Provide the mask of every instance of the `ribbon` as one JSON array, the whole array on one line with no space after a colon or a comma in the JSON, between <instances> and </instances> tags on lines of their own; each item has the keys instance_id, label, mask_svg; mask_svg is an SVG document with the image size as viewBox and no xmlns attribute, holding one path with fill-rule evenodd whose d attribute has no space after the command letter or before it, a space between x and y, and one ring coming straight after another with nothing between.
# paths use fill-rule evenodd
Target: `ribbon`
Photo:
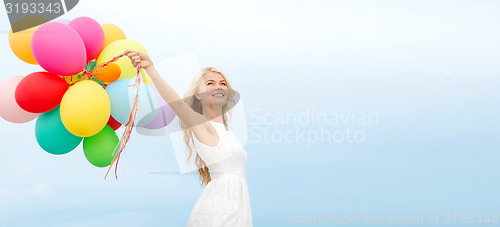
<instances>
[{"instance_id":1,"label":"ribbon","mask_svg":"<svg viewBox=\"0 0 500 227\"><path fill-rule=\"evenodd\" d=\"M137 73L135 77L135 81L133 85L129 85L129 87L135 87L135 95L133 105L129 117L128 122L124 125L125 130L119 142L115 148L113 152L113 160L104 178L105 180L114 163L115 165L115 178L118 179L117 174L118 163L120 158L120 156L129 140L134 126L136 114L139 108L140 109L138 100L139 96L139 86L142 79L140 75L141 66L137 63L136 70L137 68ZM107 66L111 63L116 61L126 55L123 53L103 64L96 69L94 69L96 65L94 60L87 62L87 64L84 71L82 72L83 78L69 84L71 86L83 80L92 80L98 83L105 88L106 84L105 83L97 79L93 76L96 72L103 68Z\"/></svg>"}]
</instances>

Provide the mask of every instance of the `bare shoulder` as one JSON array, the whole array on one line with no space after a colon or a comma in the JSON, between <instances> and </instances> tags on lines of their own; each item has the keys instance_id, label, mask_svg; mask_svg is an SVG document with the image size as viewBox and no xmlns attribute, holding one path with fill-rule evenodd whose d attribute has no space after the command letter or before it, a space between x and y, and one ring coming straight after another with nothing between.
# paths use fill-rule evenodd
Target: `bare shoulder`
<instances>
[{"instance_id":1,"label":"bare shoulder","mask_svg":"<svg viewBox=\"0 0 500 227\"><path fill-rule=\"evenodd\" d=\"M212 124L208 121L205 122L192 127L191 129L193 133L200 142L206 145L211 147L215 147L218 143L219 141L219 137L216 130Z\"/></svg>"}]
</instances>

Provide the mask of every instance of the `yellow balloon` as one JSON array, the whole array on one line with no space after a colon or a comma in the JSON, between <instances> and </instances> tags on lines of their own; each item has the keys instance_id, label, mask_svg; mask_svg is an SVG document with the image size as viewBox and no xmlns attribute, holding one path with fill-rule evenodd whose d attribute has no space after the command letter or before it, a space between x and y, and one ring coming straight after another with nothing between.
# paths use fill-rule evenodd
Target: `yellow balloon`
<instances>
[{"instance_id":1,"label":"yellow balloon","mask_svg":"<svg viewBox=\"0 0 500 227\"><path fill-rule=\"evenodd\" d=\"M121 54L127 50L134 50L142 52L147 53L146 49L138 43L134 41L126 39L118 40L113 42L104 48L97 59L96 65L100 65L108 61ZM135 78L137 71L135 67L132 64L131 60L126 56L125 56L114 62L119 65L121 69L121 74L119 79L130 78Z\"/></svg>"},{"instance_id":2,"label":"yellow balloon","mask_svg":"<svg viewBox=\"0 0 500 227\"><path fill-rule=\"evenodd\" d=\"M104 32L105 36L105 42L104 47L113 42L119 40L126 39L125 33L124 33L122 29L117 26L113 24L108 24L102 24L101 26Z\"/></svg>"},{"instance_id":3,"label":"yellow balloon","mask_svg":"<svg viewBox=\"0 0 500 227\"><path fill-rule=\"evenodd\" d=\"M68 131L77 136L82 137L90 137L100 132L107 125L111 110L111 106L109 98L105 90L96 82L88 80L84 80L70 87L63 97L60 106L60 113L62 122Z\"/></svg>"},{"instance_id":4,"label":"yellow balloon","mask_svg":"<svg viewBox=\"0 0 500 227\"><path fill-rule=\"evenodd\" d=\"M36 61L33 56L31 48L31 42L33 35L35 31L40 25L33 27L21 31L13 32L12 28L10 29L8 37L9 43L11 49L18 58L27 63L37 65L39 64ZM37 23L47 22L47 20L41 17L37 16L26 16L16 21L13 25L13 27L17 26L18 27L30 27L30 24Z\"/></svg>"},{"instance_id":5,"label":"yellow balloon","mask_svg":"<svg viewBox=\"0 0 500 227\"><path fill-rule=\"evenodd\" d=\"M65 81L69 84L74 83L84 77L82 73L77 74L72 76L58 76L60 77L64 79L65 79Z\"/></svg>"},{"instance_id":6,"label":"yellow balloon","mask_svg":"<svg viewBox=\"0 0 500 227\"><path fill-rule=\"evenodd\" d=\"M150 77L144 69L141 69L141 74L142 72L141 76L143 77L143 82L147 84L149 84L153 83L152 79Z\"/></svg>"}]
</instances>

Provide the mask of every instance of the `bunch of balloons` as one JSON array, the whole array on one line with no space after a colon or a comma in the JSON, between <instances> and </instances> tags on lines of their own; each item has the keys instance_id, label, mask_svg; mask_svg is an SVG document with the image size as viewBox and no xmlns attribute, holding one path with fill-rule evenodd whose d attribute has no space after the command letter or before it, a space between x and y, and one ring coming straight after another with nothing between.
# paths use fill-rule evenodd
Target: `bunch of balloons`
<instances>
[{"instance_id":1,"label":"bunch of balloons","mask_svg":"<svg viewBox=\"0 0 500 227\"><path fill-rule=\"evenodd\" d=\"M131 124L130 118L134 105L139 105L133 126L151 129L159 129L169 124L175 116L174 112L159 95L146 72L135 68L128 57L115 58L126 50L135 50L147 53L144 47L137 42L127 39L122 29L113 24L100 24L90 17L79 17L71 21L50 22L22 31L9 33L9 43L12 50L17 57L26 63L38 65L42 68L39 72L34 72L26 76L14 76L0 82L0 117L12 123L25 123L37 118L35 129L36 140L41 148L50 154L59 155L65 154L75 149L83 140L83 151L88 161L93 165L99 167L110 166L114 160L120 140L115 131L123 125ZM136 89L133 85L139 71L143 82ZM135 96L138 88L138 97Z\"/></svg>"}]
</instances>

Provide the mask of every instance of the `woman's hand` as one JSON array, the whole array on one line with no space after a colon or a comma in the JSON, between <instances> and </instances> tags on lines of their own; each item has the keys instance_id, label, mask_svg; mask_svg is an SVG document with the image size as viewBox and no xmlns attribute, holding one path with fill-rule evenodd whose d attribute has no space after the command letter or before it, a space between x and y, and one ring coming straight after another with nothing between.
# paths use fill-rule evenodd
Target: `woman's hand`
<instances>
[{"instance_id":1,"label":"woman's hand","mask_svg":"<svg viewBox=\"0 0 500 227\"><path fill-rule=\"evenodd\" d=\"M149 56L143 52L130 50L127 50L123 53L130 58L134 67L137 67L137 64L140 63L141 68L147 69L148 68L154 65L153 64L153 63Z\"/></svg>"}]
</instances>

